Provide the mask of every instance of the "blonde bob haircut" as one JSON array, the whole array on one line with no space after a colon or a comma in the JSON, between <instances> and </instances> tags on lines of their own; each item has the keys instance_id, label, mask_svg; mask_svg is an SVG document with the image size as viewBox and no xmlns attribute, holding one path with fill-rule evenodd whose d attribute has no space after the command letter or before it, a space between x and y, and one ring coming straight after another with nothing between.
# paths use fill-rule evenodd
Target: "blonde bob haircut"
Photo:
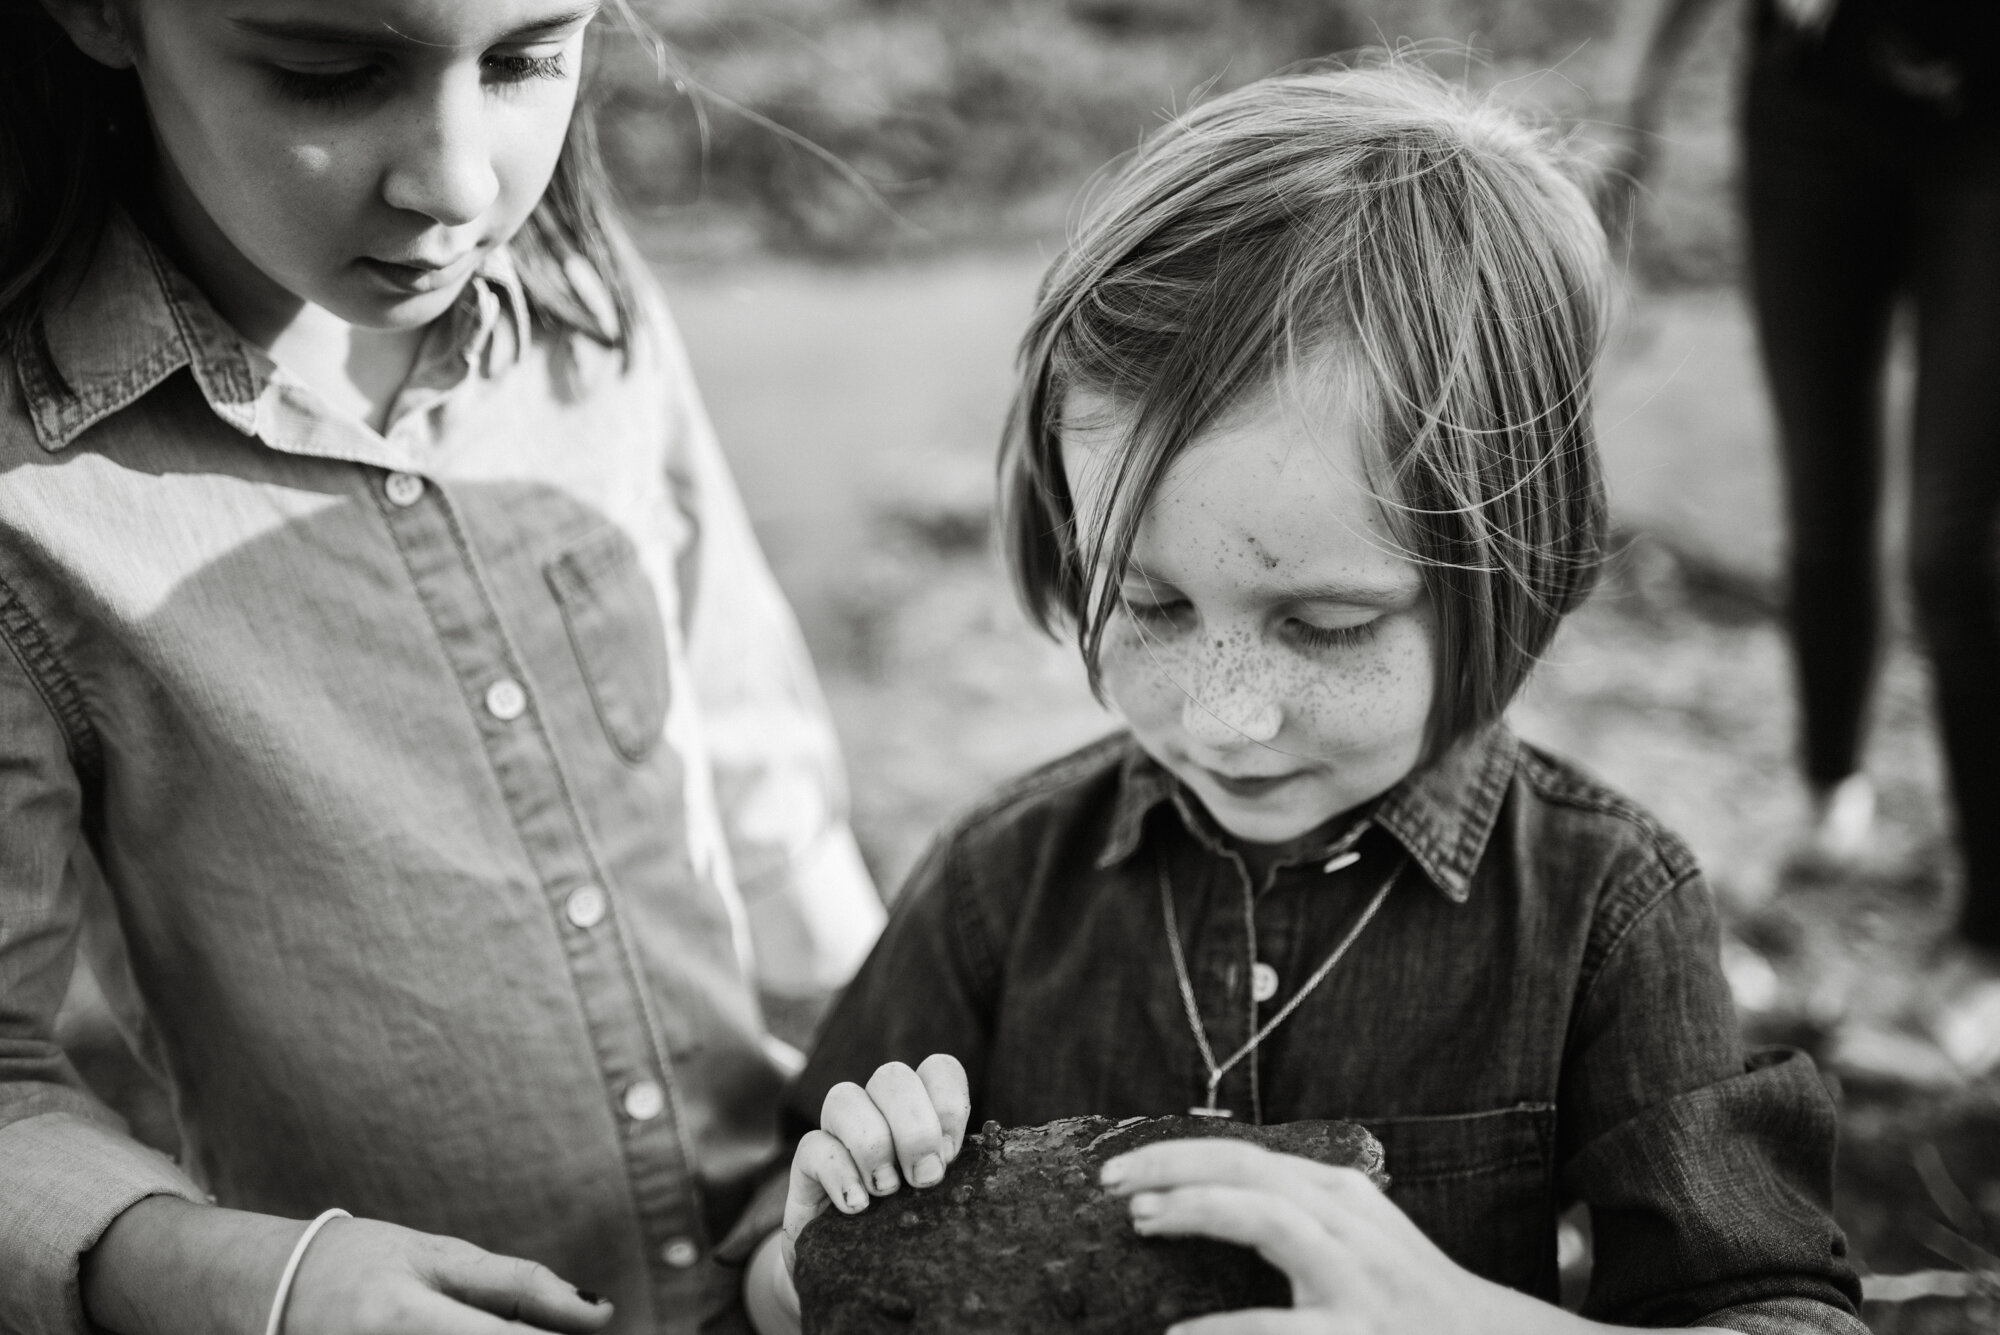
<instances>
[{"instance_id":1,"label":"blonde bob haircut","mask_svg":"<svg viewBox=\"0 0 2000 1335\"><path fill-rule=\"evenodd\" d=\"M1177 458L1222 414L1289 373L1326 374L1355 396L1372 488L1401 551L1420 567L1437 626L1437 677L1424 752L1429 760L1502 714L1560 624L1593 585L1604 542L1605 508L1591 415L1590 377L1605 320L1609 269L1602 232L1561 148L1548 134L1408 63L1386 57L1362 67L1318 68L1266 78L1191 109L1149 137L1106 178L1046 279L1021 349L1021 376L1000 458L1002 521L1011 574L1031 618L1051 635L1073 629L1096 689L1100 646L1146 505ZM1094 532L1082 533L1060 457L1064 399L1075 390L1110 398L1129 427L1106 471L1110 499Z\"/></svg>"}]
</instances>

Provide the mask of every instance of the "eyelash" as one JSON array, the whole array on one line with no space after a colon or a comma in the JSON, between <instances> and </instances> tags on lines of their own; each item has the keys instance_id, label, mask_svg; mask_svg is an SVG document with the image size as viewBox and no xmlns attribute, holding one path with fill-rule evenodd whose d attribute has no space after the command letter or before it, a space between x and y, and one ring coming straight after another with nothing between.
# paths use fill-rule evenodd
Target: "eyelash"
<instances>
[{"instance_id":1,"label":"eyelash","mask_svg":"<svg viewBox=\"0 0 2000 1335\"><path fill-rule=\"evenodd\" d=\"M1379 625L1379 618L1345 627L1322 627L1292 618L1286 623L1290 633L1299 644L1308 649L1321 650L1349 647L1364 642L1375 633ZM1123 605L1128 616L1141 626L1158 627L1171 626L1188 605L1181 601L1148 604L1125 600Z\"/></svg>"},{"instance_id":2,"label":"eyelash","mask_svg":"<svg viewBox=\"0 0 2000 1335\"><path fill-rule=\"evenodd\" d=\"M1122 601L1123 609L1133 621L1143 626L1166 626L1174 622L1182 609L1188 605L1183 602L1155 603L1141 603L1126 599Z\"/></svg>"},{"instance_id":3,"label":"eyelash","mask_svg":"<svg viewBox=\"0 0 2000 1335\"><path fill-rule=\"evenodd\" d=\"M279 66L273 66L269 72L280 94L304 104L336 105L367 92L384 76L380 65L367 65L356 69L329 74L311 74ZM487 57L484 62L487 69L500 75L495 82L505 85L520 84L536 79L561 79L567 70L560 54L551 56L497 55Z\"/></svg>"},{"instance_id":4,"label":"eyelash","mask_svg":"<svg viewBox=\"0 0 2000 1335\"><path fill-rule=\"evenodd\" d=\"M1292 621L1292 633L1302 644L1314 649L1327 649L1352 646L1368 639L1376 630L1379 622L1371 620L1353 626L1332 628L1320 627L1303 622Z\"/></svg>"}]
</instances>

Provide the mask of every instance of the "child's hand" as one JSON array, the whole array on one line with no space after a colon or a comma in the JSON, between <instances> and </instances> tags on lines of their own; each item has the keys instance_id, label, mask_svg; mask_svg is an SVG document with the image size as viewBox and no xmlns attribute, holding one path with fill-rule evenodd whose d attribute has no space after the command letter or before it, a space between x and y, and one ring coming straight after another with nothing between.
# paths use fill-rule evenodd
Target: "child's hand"
<instances>
[{"instance_id":1,"label":"child's hand","mask_svg":"<svg viewBox=\"0 0 2000 1335\"><path fill-rule=\"evenodd\" d=\"M611 1304L580 1292L541 1265L484 1251L470 1243L367 1219L335 1219L308 1243L280 1324L284 1335L501 1335L534 1331L589 1335L611 1321ZM93 1327L129 1335L198 1331L226 1335L253 1335L264 1330L281 1272L305 1226L300 1222L158 1196L140 1201L120 1216L84 1260L80 1287Z\"/></svg>"},{"instance_id":2,"label":"child's hand","mask_svg":"<svg viewBox=\"0 0 2000 1335\"><path fill-rule=\"evenodd\" d=\"M608 1323L613 1309L604 1299L584 1295L540 1264L486 1252L470 1243L371 1220L335 1220L309 1245L290 1295L282 1328L284 1335L501 1335L505 1332L541 1331L588 1335Z\"/></svg>"},{"instance_id":3,"label":"child's hand","mask_svg":"<svg viewBox=\"0 0 2000 1335\"><path fill-rule=\"evenodd\" d=\"M960 1150L970 1111L967 1076L958 1060L947 1054L933 1054L914 1070L899 1061L879 1067L864 1088L849 1081L831 1088L822 1106L820 1130L806 1134L795 1153L784 1220L786 1269L790 1268L791 1246L801 1228L831 1203L850 1215L866 1208L870 1196L890 1195L905 1180L920 1188L936 1185Z\"/></svg>"},{"instance_id":4,"label":"child's hand","mask_svg":"<svg viewBox=\"0 0 2000 1335\"><path fill-rule=\"evenodd\" d=\"M1172 1327L1167 1335L1249 1335L1253 1332L1424 1332L1428 1335L1457 1335L1511 1329L1518 1296L1467 1272L1444 1254L1360 1172L1269 1151L1242 1141L1217 1138L1160 1142L1107 1161L1100 1180L1115 1194L1130 1197L1134 1226L1142 1234L1162 1236L1196 1234L1252 1247L1291 1280L1295 1311L1227 1313L1191 1320ZM1560 1319L1559 1310L1535 1304L1540 1311Z\"/></svg>"},{"instance_id":5,"label":"child's hand","mask_svg":"<svg viewBox=\"0 0 2000 1335\"><path fill-rule=\"evenodd\" d=\"M848 1081L831 1088L822 1104L821 1129L806 1134L794 1154L782 1232L760 1246L749 1263L745 1289L746 1304L753 1326L764 1335L791 1335L799 1329L799 1300L792 1282L795 1241L801 1229L832 1203L849 1215L865 1209L871 1195L890 1195L905 1178L920 1188L942 1181L945 1166L959 1154L970 1112L968 1082L960 1061L947 1054L933 1054L914 1070L899 1061L880 1066L864 1088Z\"/></svg>"}]
</instances>

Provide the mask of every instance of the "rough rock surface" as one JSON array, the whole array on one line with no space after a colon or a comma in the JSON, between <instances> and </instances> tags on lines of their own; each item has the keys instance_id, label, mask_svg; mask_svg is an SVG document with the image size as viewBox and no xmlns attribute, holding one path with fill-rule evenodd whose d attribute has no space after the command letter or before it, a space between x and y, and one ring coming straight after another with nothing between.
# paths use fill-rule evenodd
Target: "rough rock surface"
<instances>
[{"instance_id":1,"label":"rough rock surface","mask_svg":"<svg viewBox=\"0 0 2000 1335\"><path fill-rule=\"evenodd\" d=\"M1361 1169L1385 1186L1381 1147L1366 1130L1350 1122L1306 1121L1263 1127L1192 1117L1113 1119L1088 1116L1004 1131L993 1122L967 1141L942 1184L924 1192L905 1187L853 1217L829 1210L805 1228L798 1239L796 1273L806 1335L1027 1335L1052 1329L1102 1335L1155 1335L1176 1320L1211 1312L1291 1303L1288 1281L1249 1249L1203 1239L1145 1239L1132 1230L1127 1204L1098 1185L1098 1173L1105 1160L1146 1143L1195 1136L1226 1136L1250 1140L1277 1151Z\"/></svg>"}]
</instances>

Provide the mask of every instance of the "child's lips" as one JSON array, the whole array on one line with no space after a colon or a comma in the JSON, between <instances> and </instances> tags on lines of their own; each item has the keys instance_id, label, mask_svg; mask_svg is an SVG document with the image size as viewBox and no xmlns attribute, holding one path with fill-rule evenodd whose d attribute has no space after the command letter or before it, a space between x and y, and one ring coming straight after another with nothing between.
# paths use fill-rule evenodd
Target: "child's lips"
<instances>
[{"instance_id":1,"label":"child's lips","mask_svg":"<svg viewBox=\"0 0 2000 1335\"><path fill-rule=\"evenodd\" d=\"M1210 781L1223 791L1233 796L1241 798L1254 798L1264 796L1300 777L1300 771L1293 771L1272 775L1232 775L1203 767L1203 771Z\"/></svg>"},{"instance_id":2,"label":"child's lips","mask_svg":"<svg viewBox=\"0 0 2000 1335\"><path fill-rule=\"evenodd\" d=\"M476 251L469 251L442 263L424 259L408 262L388 260L375 257L364 257L360 262L369 272L392 286L415 292L434 290L452 283L465 271L476 256Z\"/></svg>"}]
</instances>

